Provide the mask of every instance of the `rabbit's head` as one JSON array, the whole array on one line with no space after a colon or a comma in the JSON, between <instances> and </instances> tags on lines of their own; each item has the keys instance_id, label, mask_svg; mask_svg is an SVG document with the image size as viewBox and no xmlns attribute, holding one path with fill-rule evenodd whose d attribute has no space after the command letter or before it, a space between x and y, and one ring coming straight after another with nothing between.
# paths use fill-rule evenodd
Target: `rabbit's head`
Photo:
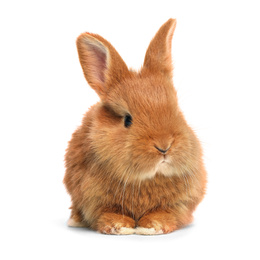
<instances>
[{"instance_id":1,"label":"rabbit's head","mask_svg":"<svg viewBox=\"0 0 260 260\"><path fill-rule=\"evenodd\" d=\"M152 178L157 173L167 176L180 175L188 171L192 172L200 156L200 146L194 134L186 122L178 106L176 91L173 86L172 75L171 41L176 25L176 20L170 19L160 28L148 47L142 69L138 72L130 71L120 56L111 44L100 36L95 34L83 33L77 38L77 44L80 62L85 76L89 84L97 93L102 101L93 108L93 118L91 123L88 137L95 162L107 171L118 177L124 177L130 180Z\"/></svg>"}]
</instances>

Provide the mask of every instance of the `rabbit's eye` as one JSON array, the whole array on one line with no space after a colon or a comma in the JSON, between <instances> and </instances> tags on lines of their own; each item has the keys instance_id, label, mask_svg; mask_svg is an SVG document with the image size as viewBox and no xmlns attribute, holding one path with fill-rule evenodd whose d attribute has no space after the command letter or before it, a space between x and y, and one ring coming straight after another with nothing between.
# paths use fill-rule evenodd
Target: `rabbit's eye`
<instances>
[{"instance_id":1,"label":"rabbit's eye","mask_svg":"<svg viewBox=\"0 0 260 260\"><path fill-rule=\"evenodd\" d=\"M132 124L132 119L131 115L127 114L124 118L124 126L127 128L131 126Z\"/></svg>"}]
</instances>

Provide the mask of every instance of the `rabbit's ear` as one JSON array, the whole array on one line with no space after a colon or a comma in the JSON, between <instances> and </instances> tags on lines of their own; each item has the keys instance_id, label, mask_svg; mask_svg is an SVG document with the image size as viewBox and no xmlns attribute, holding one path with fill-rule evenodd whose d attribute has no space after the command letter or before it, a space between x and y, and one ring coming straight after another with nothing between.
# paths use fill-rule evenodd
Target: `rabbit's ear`
<instances>
[{"instance_id":1,"label":"rabbit's ear","mask_svg":"<svg viewBox=\"0 0 260 260\"><path fill-rule=\"evenodd\" d=\"M169 19L166 23L162 25L151 42L147 50L144 61L143 69L143 73L148 72L152 73L156 73L160 72L167 75L167 76L172 77L172 69L173 71L171 52L171 43L173 35L176 25L176 19Z\"/></svg>"},{"instance_id":2,"label":"rabbit's ear","mask_svg":"<svg viewBox=\"0 0 260 260\"><path fill-rule=\"evenodd\" d=\"M77 42L77 46L79 58L85 77L90 85L97 93L101 98L105 97L107 92L111 86L114 86L122 80L122 78L127 77L129 74L128 68L120 56L111 44L100 36L95 34L83 33L78 37Z\"/></svg>"}]
</instances>

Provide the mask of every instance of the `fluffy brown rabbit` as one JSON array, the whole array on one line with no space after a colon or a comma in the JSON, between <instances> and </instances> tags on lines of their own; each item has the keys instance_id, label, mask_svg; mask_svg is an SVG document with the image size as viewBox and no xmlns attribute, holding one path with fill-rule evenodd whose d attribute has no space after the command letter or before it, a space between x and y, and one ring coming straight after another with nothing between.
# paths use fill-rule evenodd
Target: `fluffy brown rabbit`
<instances>
[{"instance_id":1,"label":"fluffy brown rabbit","mask_svg":"<svg viewBox=\"0 0 260 260\"><path fill-rule=\"evenodd\" d=\"M66 168L64 182L72 201L71 216L68 222L68 226L86 226L105 234L161 234L171 232L191 223L193 212L204 196L206 183L206 173L202 159L202 152L200 144L192 129L188 126L178 105L176 92L173 86L172 75L171 42L176 24L176 19L169 19L159 30L148 47L142 69L138 72L130 71L120 56L110 43L97 34L83 33L77 38L77 45L80 62L86 79L91 87L97 92L101 101L91 107L84 117L81 125L74 133L68 147L65 158Z\"/></svg>"}]
</instances>

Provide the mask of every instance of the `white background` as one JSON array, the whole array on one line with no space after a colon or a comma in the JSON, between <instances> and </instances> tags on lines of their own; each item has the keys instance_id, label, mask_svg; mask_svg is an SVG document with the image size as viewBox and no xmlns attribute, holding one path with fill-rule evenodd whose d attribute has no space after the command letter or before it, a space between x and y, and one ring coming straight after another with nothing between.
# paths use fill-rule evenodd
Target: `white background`
<instances>
[{"instance_id":1,"label":"white background","mask_svg":"<svg viewBox=\"0 0 260 260\"><path fill-rule=\"evenodd\" d=\"M102 259L172 259L260 259L259 247L260 151L259 96L260 82L260 30L259 1L163 1L64 1L1 1L0 6L0 132L0 158L1 240L0 259ZM88 108L98 100L97 96L84 79L77 55L75 40L80 33L87 31L100 34L112 43L129 66L137 69L141 66L147 46L158 28L171 17L177 19L177 28L173 39L174 79L182 110L202 141L205 153L205 162L209 176L207 196L195 212L195 221L191 226L168 235L154 236L108 236L84 229L67 228L66 223L69 216L70 199L62 183L64 172L63 158L67 143L76 127L80 124L82 116Z\"/></svg>"}]
</instances>

